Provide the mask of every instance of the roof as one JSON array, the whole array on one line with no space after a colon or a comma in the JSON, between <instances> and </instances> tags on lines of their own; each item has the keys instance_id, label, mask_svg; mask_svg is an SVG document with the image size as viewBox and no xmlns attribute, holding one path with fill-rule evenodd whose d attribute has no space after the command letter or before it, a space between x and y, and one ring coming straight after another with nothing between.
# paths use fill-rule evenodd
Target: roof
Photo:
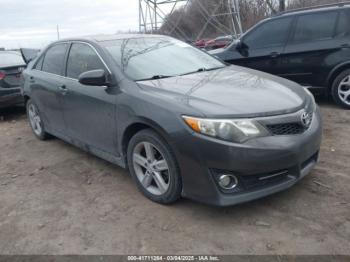
<instances>
[{"instance_id":1,"label":"roof","mask_svg":"<svg viewBox=\"0 0 350 262\"><path fill-rule=\"evenodd\" d=\"M339 8L350 8L350 2L342 2L340 3L330 4L326 5L314 6L312 7L302 8L290 10L284 12L280 12L272 17L286 16L298 14L307 14L311 13L328 11L335 10L339 10Z\"/></svg>"},{"instance_id":2,"label":"roof","mask_svg":"<svg viewBox=\"0 0 350 262\"><path fill-rule=\"evenodd\" d=\"M162 37L166 37L168 36L161 35L141 34L109 34L111 35L105 34L100 34L102 35L97 35L85 36L73 38L64 39L58 40L61 41L87 41L100 42L116 40L123 39L138 38L142 38Z\"/></svg>"}]
</instances>

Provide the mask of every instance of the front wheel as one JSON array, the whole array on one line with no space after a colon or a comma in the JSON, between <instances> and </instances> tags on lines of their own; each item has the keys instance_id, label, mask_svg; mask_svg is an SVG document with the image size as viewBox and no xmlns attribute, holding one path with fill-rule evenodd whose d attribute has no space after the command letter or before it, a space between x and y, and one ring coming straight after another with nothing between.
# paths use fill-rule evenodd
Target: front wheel
<instances>
[{"instance_id":1,"label":"front wheel","mask_svg":"<svg viewBox=\"0 0 350 262\"><path fill-rule=\"evenodd\" d=\"M38 108L35 103L31 100L28 100L26 106L27 112L27 116L29 120L31 128L34 134L38 139L43 140L45 140L50 136L45 132L43 122L40 115Z\"/></svg>"},{"instance_id":2,"label":"front wheel","mask_svg":"<svg viewBox=\"0 0 350 262\"><path fill-rule=\"evenodd\" d=\"M335 102L339 105L347 109L350 109L350 69L344 71L336 77L333 83L332 90L332 95Z\"/></svg>"},{"instance_id":3,"label":"front wheel","mask_svg":"<svg viewBox=\"0 0 350 262\"><path fill-rule=\"evenodd\" d=\"M147 129L141 131L134 136L129 143L127 155L129 169L139 189L145 196L153 201L163 204L170 204L180 198L182 188L182 184L179 169L177 165L175 157L167 143L158 134L151 130Z\"/></svg>"}]
</instances>

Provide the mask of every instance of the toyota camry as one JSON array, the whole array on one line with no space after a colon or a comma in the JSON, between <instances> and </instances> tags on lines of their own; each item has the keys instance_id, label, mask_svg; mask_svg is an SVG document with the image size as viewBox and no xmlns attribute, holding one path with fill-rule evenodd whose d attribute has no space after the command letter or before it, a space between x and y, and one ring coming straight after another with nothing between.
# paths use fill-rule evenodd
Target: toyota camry
<instances>
[{"instance_id":1,"label":"toyota camry","mask_svg":"<svg viewBox=\"0 0 350 262\"><path fill-rule=\"evenodd\" d=\"M28 118L34 135L41 140L54 136L106 160L128 169L140 191L148 198L158 203L169 204L183 197L213 205L226 206L252 200L284 190L294 185L309 173L317 163L322 133L320 113L313 97L306 89L291 81L247 68L226 65L214 57L190 45L170 37L153 35L107 35L63 40L52 43L31 62L24 74L23 94L26 102Z\"/></svg>"}]
</instances>

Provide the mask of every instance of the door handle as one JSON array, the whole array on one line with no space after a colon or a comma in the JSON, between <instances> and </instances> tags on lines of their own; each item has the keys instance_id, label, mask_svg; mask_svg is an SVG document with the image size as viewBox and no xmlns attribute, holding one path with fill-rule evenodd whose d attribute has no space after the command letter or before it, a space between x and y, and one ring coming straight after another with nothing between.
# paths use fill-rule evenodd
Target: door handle
<instances>
[{"instance_id":1,"label":"door handle","mask_svg":"<svg viewBox=\"0 0 350 262\"><path fill-rule=\"evenodd\" d=\"M35 80L33 76L30 76L29 81L31 83L35 83Z\"/></svg>"},{"instance_id":2,"label":"door handle","mask_svg":"<svg viewBox=\"0 0 350 262\"><path fill-rule=\"evenodd\" d=\"M67 85L62 85L60 86L59 87L59 88L62 94L66 94L68 91L67 87L65 86Z\"/></svg>"},{"instance_id":3,"label":"door handle","mask_svg":"<svg viewBox=\"0 0 350 262\"><path fill-rule=\"evenodd\" d=\"M342 49L346 49L350 48L350 44L343 44L339 47Z\"/></svg>"},{"instance_id":4,"label":"door handle","mask_svg":"<svg viewBox=\"0 0 350 262\"><path fill-rule=\"evenodd\" d=\"M270 55L271 58L276 58L280 56L280 53L278 52L272 52Z\"/></svg>"}]
</instances>

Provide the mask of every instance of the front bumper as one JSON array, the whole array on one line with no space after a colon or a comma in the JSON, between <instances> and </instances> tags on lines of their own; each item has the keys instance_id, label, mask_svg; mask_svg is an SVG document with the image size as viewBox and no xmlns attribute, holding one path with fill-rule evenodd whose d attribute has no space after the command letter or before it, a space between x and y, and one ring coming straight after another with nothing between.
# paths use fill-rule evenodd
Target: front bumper
<instances>
[{"instance_id":1,"label":"front bumper","mask_svg":"<svg viewBox=\"0 0 350 262\"><path fill-rule=\"evenodd\" d=\"M312 123L308 130L299 135L273 136L254 139L242 144L236 144L217 140L193 133L192 134L184 133L176 140L176 153L182 175L183 185L183 196L197 201L219 206L227 206L249 201L269 195L286 189L292 186L308 174L309 174L317 162L322 136L322 122L318 108L314 114ZM215 178L215 173L222 172L234 174L239 178L239 187L233 192L225 192L218 187ZM258 179L271 176L275 178L260 183ZM284 174L277 179L272 175L280 172Z\"/></svg>"},{"instance_id":2,"label":"front bumper","mask_svg":"<svg viewBox=\"0 0 350 262\"><path fill-rule=\"evenodd\" d=\"M23 97L21 93L21 89L19 87L11 88L1 88L0 86L0 108L3 108L8 107L14 105L23 103L24 101Z\"/></svg>"}]
</instances>

